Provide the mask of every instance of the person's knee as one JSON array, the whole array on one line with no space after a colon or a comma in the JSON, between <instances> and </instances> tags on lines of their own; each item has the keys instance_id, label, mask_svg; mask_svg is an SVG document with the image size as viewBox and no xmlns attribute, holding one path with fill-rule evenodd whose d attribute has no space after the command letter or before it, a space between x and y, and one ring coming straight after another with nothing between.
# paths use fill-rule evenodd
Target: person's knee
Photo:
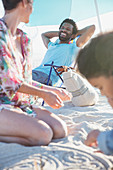
<instances>
[{"instance_id":1,"label":"person's knee","mask_svg":"<svg viewBox=\"0 0 113 170\"><path fill-rule=\"evenodd\" d=\"M48 145L51 141L53 137L53 132L51 128L48 129L47 127L46 130L45 128L43 132L42 132L40 137L41 137L39 141L39 144L44 145Z\"/></svg>"},{"instance_id":2,"label":"person's knee","mask_svg":"<svg viewBox=\"0 0 113 170\"><path fill-rule=\"evenodd\" d=\"M37 135L36 133L33 137L32 135L28 140L29 140L29 145L33 146L48 145L51 141L53 137L53 130L52 132L51 128L44 128L40 130L39 135L38 133L39 129L37 132Z\"/></svg>"},{"instance_id":3,"label":"person's knee","mask_svg":"<svg viewBox=\"0 0 113 170\"><path fill-rule=\"evenodd\" d=\"M61 120L61 121L55 124L54 127L54 134L53 138L55 139L62 138L66 137L68 133L67 130L67 126L65 122Z\"/></svg>"}]
</instances>

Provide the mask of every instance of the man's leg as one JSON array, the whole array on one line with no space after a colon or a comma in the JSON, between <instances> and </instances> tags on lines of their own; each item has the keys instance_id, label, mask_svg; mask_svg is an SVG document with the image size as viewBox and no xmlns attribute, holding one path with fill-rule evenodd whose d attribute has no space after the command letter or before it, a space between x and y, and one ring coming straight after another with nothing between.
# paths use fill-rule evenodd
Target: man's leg
<instances>
[{"instance_id":1,"label":"man's leg","mask_svg":"<svg viewBox=\"0 0 113 170\"><path fill-rule=\"evenodd\" d=\"M47 74L40 71L32 70L32 78L33 80L41 83L47 85L48 77L48 75ZM52 86L52 82L53 81L49 80L49 84L48 85Z\"/></svg>"}]
</instances>

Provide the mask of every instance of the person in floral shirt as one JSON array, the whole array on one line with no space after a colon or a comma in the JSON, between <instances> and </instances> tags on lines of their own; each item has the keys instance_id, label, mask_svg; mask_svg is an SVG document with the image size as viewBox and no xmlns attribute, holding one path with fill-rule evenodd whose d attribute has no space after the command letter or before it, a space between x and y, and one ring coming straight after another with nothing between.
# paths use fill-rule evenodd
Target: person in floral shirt
<instances>
[{"instance_id":1,"label":"person in floral shirt","mask_svg":"<svg viewBox=\"0 0 113 170\"><path fill-rule=\"evenodd\" d=\"M53 139L65 137L67 134L67 127L64 121L52 113L43 108L37 106L35 100L37 96L43 98L46 103L50 106L55 109L60 108L63 104L63 100L70 100L71 96L67 91L53 87L47 86L34 81L32 81L32 72L31 59L30 44L30 40L25 33L21 30L17 28L20 22L29 23L29 17L32 12L33 6L33 0L2 0L4 6L5 12L4 17L0 19L0 142L8 142L17 143L30 146L39 145L47 145Z\"/></svg>"}]
</instances>

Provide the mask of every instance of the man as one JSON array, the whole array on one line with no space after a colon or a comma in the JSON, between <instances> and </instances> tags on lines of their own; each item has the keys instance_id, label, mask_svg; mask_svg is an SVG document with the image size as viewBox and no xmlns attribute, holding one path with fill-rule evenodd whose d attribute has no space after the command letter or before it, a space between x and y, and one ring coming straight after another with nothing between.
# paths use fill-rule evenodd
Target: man
<instances>
[{"instance_id":1,"label":"man","mask_svg":"<svg viewBox=\"0 0 113 170\"><path fill-rule=\"evenodd\" d=\"M71 19L65 19L61 24L59 28L59 31L54 31L46 32L42 34L42 39L44 43L44 44L48 49L42 62L40 66L36 68L32 71L33 80L37 81L44 84L47 84L48 76L49 76L50 68L49 66L44 66L44 64L51 64L53 60L54 64L55 65L60 66L64 65L68 66L72 66L76 58L79 48L83 46L90 38L93 34L95 30L95 26L93 25L86 27L80 30L78 30L76 23ZM57 83L59 79L54 70L52 70L51 76L50 78L49 85L53 85ZM59 37L55 43L51 42L51 39L54 37Z\"/></svg>"}]
</instances>

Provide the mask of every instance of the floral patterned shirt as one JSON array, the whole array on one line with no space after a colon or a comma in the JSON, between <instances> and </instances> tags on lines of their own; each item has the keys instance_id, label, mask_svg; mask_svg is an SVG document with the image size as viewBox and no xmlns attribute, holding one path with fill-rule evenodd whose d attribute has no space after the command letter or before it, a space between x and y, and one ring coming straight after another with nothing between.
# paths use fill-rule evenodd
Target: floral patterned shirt
<instances>
[{"instance_id":1,"label":"floral patterned shirt","mask_svg":"<svg viewBox=\"0 0 113 170\"><path fill-rule=\"evenodd\" d=\"M17 29L17 32L20 37L22 53L23 54L22 57L20 57L17 51L15 46L14 41L11 36L11 34L5 23L1 20L0 21L0 105L6 104L11 105L14 107L18 107L22 109L24 111L30 113L28 112L32 112L32 105L31 107L33 97L29 95L17 92L17 91L23 82L28 82L26 83L32 84L32 73L30 49L30 41L26 34L24 32L19 29Z\"/></svg>"}]
</instances>

